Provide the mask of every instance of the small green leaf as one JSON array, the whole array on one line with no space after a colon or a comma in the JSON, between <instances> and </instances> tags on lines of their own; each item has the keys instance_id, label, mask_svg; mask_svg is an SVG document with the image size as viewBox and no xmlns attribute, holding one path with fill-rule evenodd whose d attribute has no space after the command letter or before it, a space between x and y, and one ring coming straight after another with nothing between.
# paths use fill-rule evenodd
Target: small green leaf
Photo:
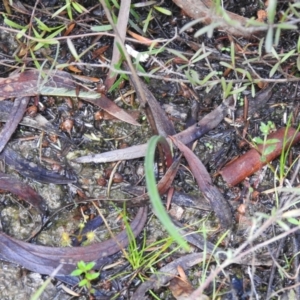
<instances>
[{"instance_id":1,"label":"small green leaf","mask_svg":"<svg viewBox=\"0 0 300 300\"><path fill-rule=\"evenodd\" d=\"M113 0L111 0L111 1L116 8L119 9L120 9L119 1ZM108 2L109 2L109 1L108 0Z\"/></svg>"},{"instance_id":2,"label":"small green leaf","mask_svg":"<svg viewBox=\"0 0 300 300\"><path fill-rule=\"evenodd\" d=\"M153 19L152 13L152 9L151 8L147 16L147 17L144 22L143 31L143 33L146 33L148 29L150 21Z\"/></svg>"},{"instance_id":3,"label":"small green leaf","mask_svg":"<svg viewBox=\"0 0 300 300\"><path fill-rule=\"evenodd\" d=\"M78 62L79 58L76 48L75 50L75 47L72 41L70 40L72 39L67 38L67 44L70 51L72 55L75 59L76 62L77 60Z\"/></svg>"},{"instance_id":4,"label":"small green leaf","mask_svg":"<svg viewBox=\"0 0 300 300\"><path fill-rule=\"evenodd\" d=\"M88 280L86 279L84 279L80 281L78 285L80 287L87 286L88 284Z\"/></svg>"},{"instance_id":5,"label":"small green leaf","mask_svg":"<svg viewBox=\"0 0 300 300\"><path fill-rule=\"evenodd\" d=\"M59 9L53 14L52 15L51 17L53 18L57 16L66 9L69 5L70 4L67 4L65 5Z\"/></svg>"},{"instance_id":6,"label":"small green leaf","mask_svg":"<svg viewBox=\"0 0 300 300\"><path fill-rule=\"evenodd\" d=\"M266 142L266 144L272 144L280 142L280 140L278 139L268 139Z\"/></svg>"},{"instance_id":7,"label":"small green leaf","mask_svg":"<svg viewBox=\"0 0 300 300\"><path fill-rule=\"evenodd\" d=\"M273 43L273 27L269 27L266 37L265 44L265 49L267 53L268 53L272 51Z\"/></svg>"},{"instance_id":8,"label":"small green leaf","mask_svg":"<svg viewBox=\"0 0 300 300\"><path fill-rule=\"evenodd\" d=\"M296 49L294 49L290 51L286 54L285 54L281 60L281 63L285 61L291 56L295 53Z\"/></svg>"},{"instance_id":9,"label":"small green leaf","mask_svg":"<svg viewBox=\"0 0 300 300\"><path fill-rule=\"evenodd\" d=\"M191 69L190 72L191 75L194 82L196 83L200 83L199 77L199 73L196 71Z\"/></svg>"},{"instance_id":10,"label":"small green leaf","mask_svg":"<svg viewBox=\"0 0 300 300\"><path fill-rule=\"evenodd\" d=\"M290 228L287 224L280 220L277 220L278 225L281 226L284 231L289 231L290 229Z\"/></svg>"},{"instance_id":11,"label":"small green leaf","mask_svg":"<svg viewBox=\"0 0 300 300\"><path fill-rule=\"evenodd\" d=\"M53 31L50 29L52 28L50 28L44 23L39 19L35 17L35 19L38 24L38 28L41 30L49 32Z\"/></svg>"},{"instance_id":12,"label":"small green leaf","mask_svg":"<svg viewBox=\"0 0 300 300\"><path fill-rule=\"evenodd\" d=\"M73 20L72 9L71 5L69 5L65 8L67 9L67 13L69 17L70 20L72 21Z\"/></svg>"},{"instance_id":13,"label":"small green leaf","mask_svg":"<svg viewBox=\"0 0 300 300\"><path fill-rule=\"evenodd\" d=\"M169 10L165 8L157 6L154 6L155 9L161 13L166 15L171 16L172 14L173 13Z\"/></svg>"},{"instance_id":14,"label":"small green leaf","mask_svg":"<svg viewBox=\"0 0 300 300\"><path fill-rule=\"evenodd\" d=\"M216 23L218 22L214 23L209 24L211 25L205 26L196 32L194 36L196 38L206 33L207 33L207 34L209 38L212 36L214 29L218 27L219 25L220 27L220 23Z\"/></svg>"},{"instance_id":15,"label":"small green leaf","mask_svg":"<svg viewBox=\"0 0 300 300\"><path fill-rule=\"evenodd\" d=\"M294 225L299 226L300 224L299 220L298 220L294 218L288 218L288 220L287 218L288 222Z\"/></svg>"},{"instance_id":16,"label":"small green leaf","mask_svg":"<svg viewBox=\"0 0 300 300\"><path fill-rule=\"evenodd\" d=\"M78 269L75 270L69 275L74 276L79 276L84 272L82 270Z\"/></svg>"},{"instance_id":17,"label":"small green leaf","mask_svg":"<svg viewBox=\"0 0 300 300\"><path fill-rule=\"evenodd\" d=\"M41 39L44 37L42 36L41 36L37 30L33 27L32 27L35 37Z\"/></svg>"},{"instance_id":18,"label":"small green leaf","mask_svg":"<svg viewBox=\"0 0 300 300\"><path fill-rule=\"evenodd\" d=\"M274 57L279 61L280 61L280 57L274 48L275 47L272 47L271 52Z\"/></svg>"},{"instance_id":19,"label":"small green leaf","mask_svg":"<svg viewBox=\"0 0 300 300\"><path fill-rule=\"evenodd\" d=\"M255 137L252 139L253 141L254 142L257 144L262 144L265 142L259 137Z\"/></svg>"},{"instance_id":20,"label":"small green leaf","mask_svg":"<svg viewBox=\"0 0 300 300\"><path fill-rule=\"evenodd\" d=\"M262 123L261 121L260 126L259 128L261 132L265 135L267 135L269 132L269 128L268 124L267 124L263 122Z\"/></svg>"},{"instance_id":21,"label":"small green leaf","mask_svg":"<svg viewBox=\"0 0 300 300\"><path fill-rule=\"evenodd\" d=\"M263 155L266 156L270 154L275 150L276 146L277 145L271 145L267 147L266 147L263 152Z\"/></svg>"},{"instance_id":22,"label":"small green leaf","mask_svg":"<svg viewBox=\"0 0 300 300\"><path fill-rule=\"evenodd\" d=\"M85 270L86 265L84 261L79 261L77 264L78 268L81 270Z\"/></svg>"},{"instance_id":23,"label":"small green leaf","mask_svg":"<svg viewBox=\"0 0 300 300\"><path fill-rule=\"evenodd\" d=\"M233 68L235 68L235 53L234 42L231 42L231 46L230 50L231 60Z\"/></svg>"},{"instance_id":24,"label":"small green leaf","mask_svg":"<svg viewBox=\"0 0 300 300\"><path fill-rule=\"evenodd\" d=\"M251 87L251 95L254 99L256 93L254 84L252 84Z\"/></svg>"},{"instance_id":25,"label":"small green leaf","mask_svg":"<svg viewBox=\"0 0 300 300\"><path fill-rule=\"evenodd\" d=\"M26 27L21 25L20 25L12 21L5 17L4 19L4 23L9 26L16 29L23 29Z\"/></svg>"},{"instance_id":26,"label":"small green leaf","mask_svg":"<svg viewBox=\"0 0 300 300\"><path fill-rule=\"evenodd\" d=\"M94 272L92 273L86 273L86 279L90 280L91 281L97 279L100 275L100 273L98 272Z\"/></svg>"},{"instance_id":27,"label":"small green leaf","mask_svg":"<svg viewBox=\"0 0 300 300\"><path fill-rule=\"evenodd\" d=\"M128 78L125 74L121 74L120 76L110 88L108 92L111 92L118 88L122 82L123 80Z\"/></svg>"},{"instance_id":28,"label":"small green leaf","mask_svg":"<svg viewBox=\"0 0 300 300\"><path fill-rule=\"evenodd\" d=\"M297 68L299 72L300 70L300 53L297 58Z\"/></svg>"},{"instance_id":29,"label":"small green leaf","mask_svg":"<svg viewBox=\"0 0 300 300\"><path fill-rule=\"evenodd\" d=\"M31 48L30 50L31 56L35 65L36 69L40 70L41 68L41 66L34 53Z\"/></svg>"},{"instance_id":30,"label":"small green leaf","mask_svg":"<svg viewBox=\"0 0 300 300\"><path fill-rule=\"evenodd\" d=\"M185 72L185 74L190 82L193 84L200 84L199 73L196 71L192 69L189 69L191 70Z\"/></svg>"},{"instance_id":31,"label":"small green leaf","mask_svg":"<svg viewBox=\"0 0 300 300\"><path fill-rule=\"evenodd\" d=\"M240 88L236 89L235 89L229 93L232 95L238 94L244 91L247 87L248 86L241 86Z\"/></svg>"},{"instance_id":32,"label":"small green leaf","mask_svg":"<svg viewBox=\"0 0 300 300\"><path fill-rule=\"evenodd\" d=\"M204 85L209 79L218 74L217 73L216 71L213 71L209 73L200 83L200 85Z\"/></svg>"},{"instance_id":33,"label":"small green leaf","mask_svg":"<svg viewBox=\"0 0 300 300\"><path fill-rule=\"evenodd\" d=\"M211 52L208 52L204 53L196 58L194 59L192 59L192 63L195 63L207 57L211 54Z\"/></svg>"},{"instance_id":34,"label":"small green leaf","mask_svg":"<svg viewBox=\"0 0 300 300\"><path fill-rule=\"evenodd\" d=\"M224 97L225 98L227 98L230 94L233 86L233 82L232 81L228 82L225 92Z\"/></svg>"},{"instance_id":35,"label":"small green leaf","mask_svg":"<svg viewBox=\"0 0 300 300\"><path fill-rule=\"evenodd\" d=\"M92 268L93 270L93 266L94 267L96 263L94 262L90 262L86 264L85 269L87 271L91 270Z\"/></svg>"},{"instance_id":36,"label":"small green leaf","mask_svg":"<svg viewBox=\"0 0 300 300\"><path fill-rule=\"evenodd\" d=\"M286 30L297 30L297 26L292 24L284 23L280 23L282 24L278 24L277 27L278 28Z\"/></svg>"},{"instance_id":37,"label":"small green leaf","mask_svg":"<svg viewBox=\"0 0 300 300\"><path fill-rule=\"evenodd\" d=\"M252 18L248 20L247 19L246 27L250 26L250 25L258 27L266 28L268 25L265 24L265 23L258 21L253 18Z\"/></svg>"},{"instance_id":38,"label":"small green leaf","mask_svg":"<svg viewBox=\"0 0 300 300\"><path fill-rule=\"evenodd\" d=\"M61 25L63 26L59 26L55 28L56 30L49 35L48 34L47 39L51 39L55 37L61 33L66 27L65 25ZM57 40L56 43L58 43Z\"/></svg>"},{"instance_id":39,"label":"small green leaf","mask_svg":"<svg viewBox=\"0 0 300 300\"><path fill-rule=\"evenodd\" d=\"M189 29L195 25L201 22L197 19L195 20L194 20L190 22L189 22L182 27L179 32L179 33L183 33L185 31Z\"/></svg>"},{"instance_id":40,"label":"small green leaf","mask_svg":"<svg viewBox=\"0 0 300 300\"><path fill-rule=\"evenodd\" d=\"M140 18L141 19L137 12L133 9L131 7L130 11L131 15L135 18L136 22L140 22Z\"/></svg>"},{"instance_id":41,"label":"small green leaf","mask_svg":"<svg viewBox=\"0 0 300 300\"><path fill-rule=\"evenodd\" d=\"M168 52L173 54L179 57L184 60L189 61L189 59L182 54L182 53L174 49L167 49Z\"/></svg>"},{"instance_id":42,"label":"small green leaf","mask_svg":"<svg viewBox=\"0 0 300 300\"><path fill-rule=\"evenodd\" d=\"M221 61L220 64L221 65L227 68L234 69L234 67L226 62Z\"/></svg>"},{"instance_id":43,"label":"small green leaf","mask_svg":"<svg viewBox=\"0 0 300 300\"><path fill-rule=\"evenodd\" d=\"M267 9L268 16L268 20L270 24L273 24L275 17L276 14L277 0L271 0L273 1L269 1L268 6L268 11Z\"/></svg>"},{"instance_id":44,"label":"small green leaf","mask_svg":"<svg viewBox=\"0 0 300 300\"><path fill-rule=\"evenodd\" d=\"M87 11L83 6L76 2L72 2L72 5L75 10L79 13L87 12Z\"/></svg>"},{"instance_id":45,"label":"small green leaf","mask_svg":"<svg viewBox=\"0 0 300 300\"><path fill-rule=\"evenodd\" d=\"M110 25L102 25L100 26L92 26L91 29L93 31L99 32L103 32L112 30L112 26Z\"/></svg>"},{"instance_id":46,"label":"small green leaf","mask_svg":"<svg viewBox=\"0 0 300 300\"><path fill-rule=\"evenodd\" d=\"M26 33L27 29L28 28L26 28L22 29L16 36L16 39L19 39Z\"/></svg>"}]
</instances>

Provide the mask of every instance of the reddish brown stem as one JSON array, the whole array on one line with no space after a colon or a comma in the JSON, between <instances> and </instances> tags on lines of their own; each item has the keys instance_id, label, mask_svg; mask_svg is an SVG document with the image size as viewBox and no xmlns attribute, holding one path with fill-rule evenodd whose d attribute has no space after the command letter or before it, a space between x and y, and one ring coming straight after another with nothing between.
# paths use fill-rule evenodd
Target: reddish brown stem
<instances>
[{"instance_id":1,"label":"reddish brown stem","mask_svg":"<svg viewBox=\"0 0 300 300\"><path fill-rule=\"evenodd\" d=\"M296 129L290 128L286 131L286 128L282 128L269 135L267 140L274 139L279 141L271 144L259 145L257 149L252 149L243 155L226 165L219 173L223 178L229 186L234 186L242 181L247 177L251 175L260 169L265 165L273 160L281 154L284 148L284 150L300 141L300 133L296 133ZM264 150L269 146L275 145L275 149L269 154L263 156L262 154Z\"/></svg>"}]
</instances>

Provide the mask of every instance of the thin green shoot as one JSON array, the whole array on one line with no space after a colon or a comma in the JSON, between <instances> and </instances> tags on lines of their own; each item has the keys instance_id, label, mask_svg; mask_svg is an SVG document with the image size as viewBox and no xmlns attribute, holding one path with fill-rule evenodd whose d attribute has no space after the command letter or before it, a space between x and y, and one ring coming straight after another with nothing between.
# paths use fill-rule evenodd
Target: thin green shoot
<instances>
[{"instance_id":1,"label":"thin green shoot","mask_svg":"<svg viewBox=\"0 0 300 300\"><path fill-rule=\"evenodd\" d=\"M99 32L107 32L111 30L112 30L112 26L110 24L108 25L102 25L92 26L91 29L92 31Z\"/></svg>"},{"instance_id":2,"label":"thin green shoot","mask_svg":"<svg viewBox=\"0 0 300 300\"><path fill-rule=\"evenodd\" d=\"M292 146L290 142L289 141L289 146L285 151L285 147L287 140L286 141L287 136L287 132L288 130L291 126L292 118L292 114L291 114L288 119L286 130L283 142L283 149L280 156L279 175L279 181L282 185L284 179L290 171L293 166L297 161L299 158L299 157L293 162L286 172L285 171L285 166L287 161L291 146ZM300 124L299 124L295 133L291 140L293 140L300 130Z\"/></svg>"},{"instance_id":3,"label":"thin green shoot","mask_svg":"<svg viewBox=\"0 0 300 300\"><path fill-rule=\"evenodd\" d=\"M150 22L153 18L152 13L153 10L151 8L148 14L146 19L144 19L146 20L142 22L144 23L143 29L143 33L146 33L148 29Z\"/></svg>"},{"instance_id":4,"label":"thin green shoot","mask_svg":"<svg viewBox=\"0 0 300 300\"><path fill-rule=\"evenodd\" d=\"M151 203L156 214L158 218L172 238L183 248L188 251L189 247L187 243L180 234L172 222L169 216L166 212L161 200L156 184L153 168L154 164L155 150L158 143L167 143L166 138L159 136L153 136L148 143L147 151L145 159L145 172L146 184L150 199Z\"/></svg>"},{"instance_id":5,"label":"thin green shoot","mask_svg":"<svg viewBox=\"0 0 300 300\"><path fill-rule=\"evenodd\" d=\"M156 270L155 265L160 261L165 259L174 253L179 250L179 245L170 251L168 250L174 241L172 237L168 237L158 240L147 245L146 234L143 235L143 240L141 246L138 245L126 216L126 208L124 203L123 220L125 224L126 231L130 241L128 247L128 252L124 248L123 253L126 259L130 264L135 273L134 276L138 276L139 279L143 282L148 279L149 274L155 274ZM122 274L118 274L115 278L122 276L122 277L129 273L124 271ZM151 295L156 299L160 299L150 290Z\"/></svg>"},{"instance_id":6,"label":"thin green shoot","mask_svg":"<svg viewBox=\"0 0 300 300\"><path fill-rule=\"evenodd\" d=\"M268 6L267 15L268 13L268 29L265 41L265 49L267 53L271 52L273 45L273 39L274 27L275 13L276 15L277 0L270 0Z\"/></svg>"},{"instance_id":7,"label":"thin green shoot","mask_svg":"<svg viewBox=\"0 0 300 300\"><path fill-rule=\"evenodd\" d=\"M37 300L41 299L41 297L43 293L46 289L49 284L50 284L52 280L62 267L64 265L60 264L45 281L42 285L33 295L30 299L31 300Z\"/></svg>"}]
</instances>

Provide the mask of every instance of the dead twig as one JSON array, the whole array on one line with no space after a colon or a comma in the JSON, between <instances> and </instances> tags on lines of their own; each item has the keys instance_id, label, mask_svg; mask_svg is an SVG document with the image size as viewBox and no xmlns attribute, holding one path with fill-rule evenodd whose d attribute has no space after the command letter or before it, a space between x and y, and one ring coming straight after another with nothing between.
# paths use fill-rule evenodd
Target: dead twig
<instances>
[{"instance_id":1,"label":"dead twig","mask_svg":"<svg viewBox=\"0 0 300 300\"><path fill-rule=\"evenodd\" d=\"M127 26L129 17L129 13L131 1L129 0L123 0L120 4L120 8L118 16L118 20L116 26L117 31L118 33L115 38L113 52L111 61L111 65L113 66L119 62L121 56L118 48L118 44L123 44L125 40ZM106 78L105 83L106 88L109 89L112 85L117 77L117 73L115 73L110 70Z\"/></svg>"}]
</instances>

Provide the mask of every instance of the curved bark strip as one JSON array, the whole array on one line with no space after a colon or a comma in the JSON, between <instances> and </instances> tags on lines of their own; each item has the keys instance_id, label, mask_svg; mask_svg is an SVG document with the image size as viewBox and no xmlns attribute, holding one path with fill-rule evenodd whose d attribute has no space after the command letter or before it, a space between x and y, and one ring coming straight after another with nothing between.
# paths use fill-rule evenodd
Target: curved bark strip
<instances>
[{"instance_id":1,"label":"curved bark strip","mask_svg":"<svg viewBox=\"0 0 300 300\"><path fill-rule=\"evenodd\" d=\"M33 189L29 186L13 177L7 174L0 172L0 189L8 191L16 195L31 205L37 210L38 210L40 214L45 214L47 211L47 207L45 202L43 198Z\"/></svg>"},{"instance_id":2,"label":"curved bark strip","mask_svg":"<svg viewBox=\"0 0 300 300\"><path fill-rule=\"evenodd\" d=\"M99 267L102 259L118 252L129 244L129 240L125 229L113 238L101 243L90 245L91 246L66 248L58 247L50 247L31 244L21 241L15 239L10 237L4 233L0 231L0 259L18 264L29 270L42 274L50 274L61 264L63 265L57 275L69 275L76 267L77 262L81 260L88 262L95 261L96 265L95 268ZM135 237L142 231L147 219L147 207L141 207L136 216L130 225L133 233Z\"/></svg>"},{"instance_id":3,"label":"curved bark strip","mask_svg":"<svg viewBox=\"0 0 300 300\"><path fill-rule=\"evenodd\" d=\"M173 2L183 10L184 10L187 15L194 19L200 19L198 20L205 24L217 23L219 28L228 33L237 36L242 36L246 38L250 38L259 33L266 30L268 27L261 22L262 26L247 26L249 19L239 15L226 11L225 12L228 16L230 20L231 24L225 21L223 17L219 15L214 11L213 4L211 0L173 0Z\"/></svg>"}]
</instances>

